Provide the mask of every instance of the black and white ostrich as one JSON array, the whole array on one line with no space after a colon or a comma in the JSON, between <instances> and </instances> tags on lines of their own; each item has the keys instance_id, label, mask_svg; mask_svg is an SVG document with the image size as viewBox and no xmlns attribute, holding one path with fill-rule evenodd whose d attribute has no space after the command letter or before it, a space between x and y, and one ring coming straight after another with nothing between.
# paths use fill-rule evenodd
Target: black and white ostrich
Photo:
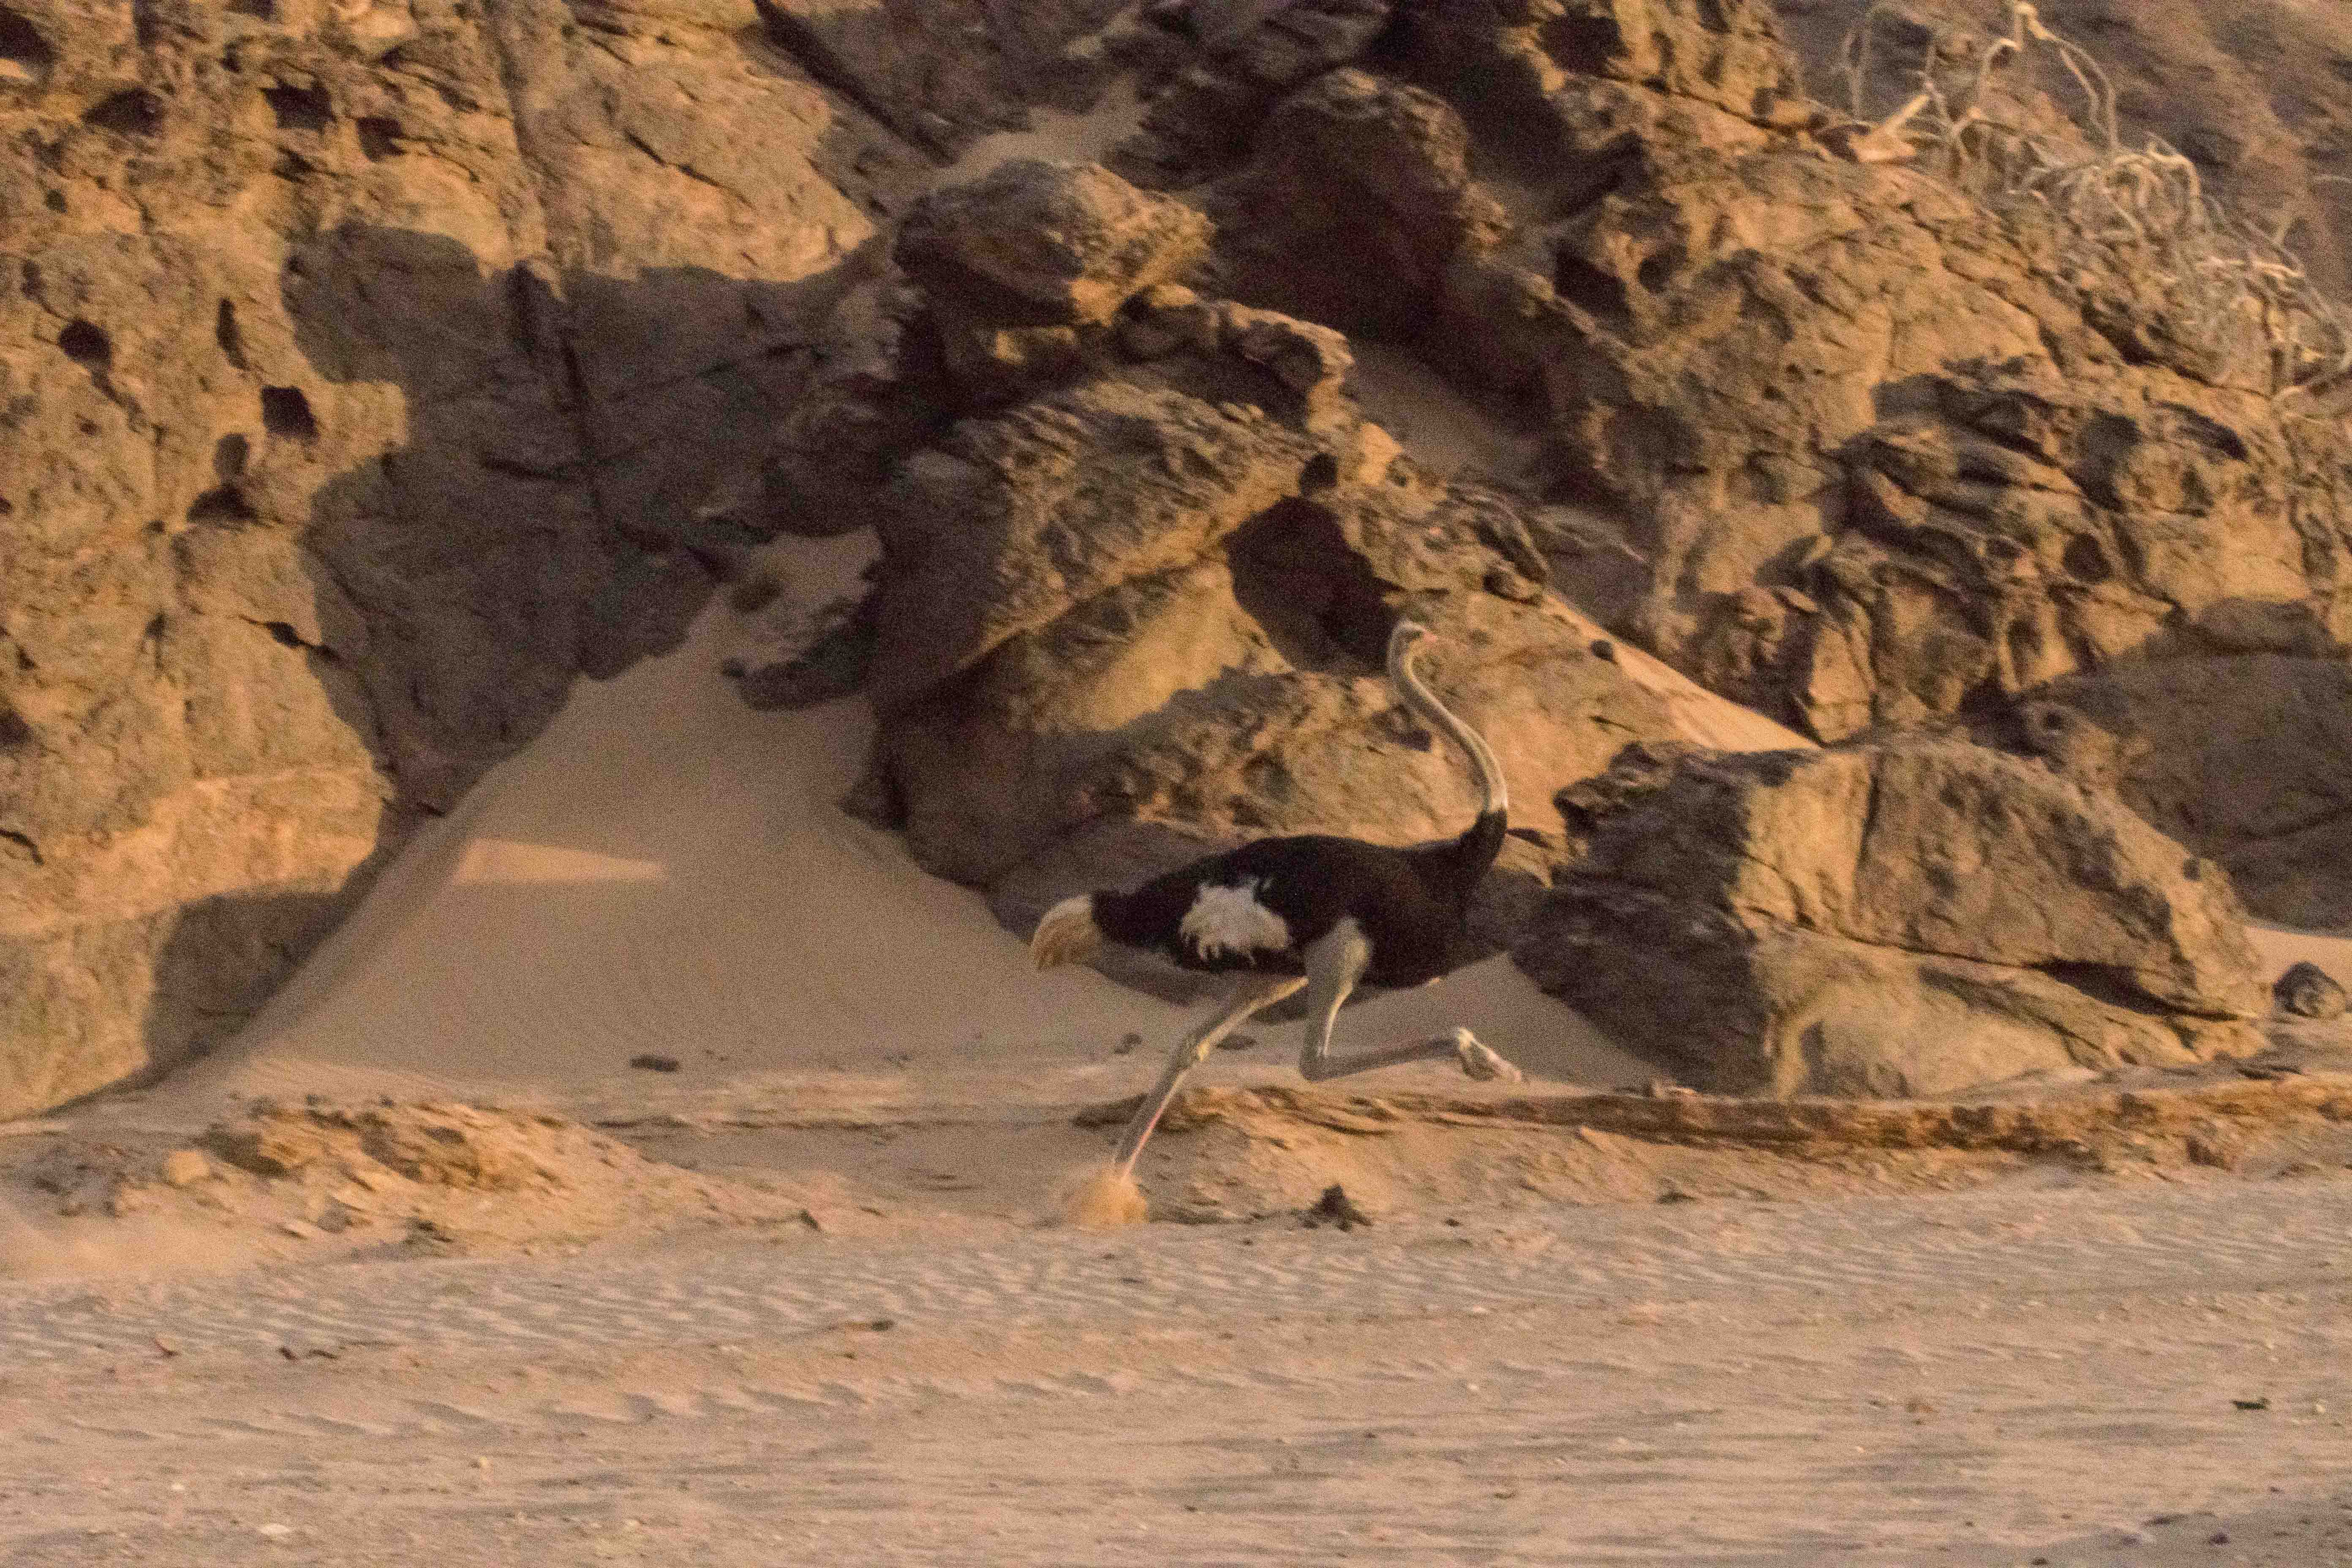
<instances>
[{"instance_id":1,"label":"black and white ostrich","mask_svg":"<svg viewBox=\"0 0 2352 1568\"><path fill-rule=\"evenodd\" d=\"M1157 1085L1139 1106L1090 1204L1097 1211L1140 1211L1131 1183L1134 1163L1183 1077L1247 1016L1306 988L1308 1006L1298 1070L1315 1081L1413 1061L1454 1059L1472 1079L1517 1081L1521 1073L1460 1026L1440 1037L1334 1058L1330 1036L1341 1005L1360 984L1402 988L1427 984L1446 973L1475 889L1495 860L1507 833L1506 779L1486 742L1436 700L1412 668L1412 654L1428 630L1406 620L1394 628L1387 650L1387 676L1408 709L1463 749L1478 776L1484 797L1477 819L1457 838L1403 848L1322 835L1269 837L1197 860L1126 892L1097 890L1064 900L1042 918L1030 946L1040 969L1084 959L1107 942L1159 954L1190 970L1234 973L1238 982L1222 1007L1178 1046Z\"/></svg>"}]
</instances>

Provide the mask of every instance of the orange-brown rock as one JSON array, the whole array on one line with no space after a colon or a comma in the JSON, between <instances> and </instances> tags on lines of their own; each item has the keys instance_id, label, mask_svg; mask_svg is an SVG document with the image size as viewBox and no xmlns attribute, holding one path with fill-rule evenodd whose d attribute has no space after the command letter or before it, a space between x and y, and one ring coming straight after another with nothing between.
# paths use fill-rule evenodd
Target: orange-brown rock
<instances>
[{"instance_id":1,"label":"orange-brown rock","mask_svg":"<svg viewBox=\"0 0 2352 1568\"><path fill-rule=\"evenodd\" d=\"M1927 1095L2043 1070L2179 1062L2256 1051L2268 1001L2230 879L2100 792L2088 791L2034 763L1954 741L1914 738L1820 751L1641 759L1624 789L1580 792L1605 803L1585 858L1560 879L1515 956L1535 978L1636 1052L1649 1053L1703 1088L1735 1093Z\"/></svg>"},{"instance_id":2,"label":"orange-brown rock","mask_svg":"<svg viewBox=\"0 0 2352 1568\"><path fill-rule=\"evenodd\" d=\"M448 809L484 769L533 735L580 673L608 674L677 640L727 542L692 514L713 473L755 459L805 371L799 345L929 164L759 37L749 15L684 0L564 5L541 0L217 3L5 0L0 15L0 1118L54 1102L197 1050L236 1030L420 816ZM1054 26L1093 24L1075 8L1023 11L1023 46L976 76L999 100L950 124L950 143L1002 117L1003 83L1051 61Z\"/></svg>"}]
</instances>

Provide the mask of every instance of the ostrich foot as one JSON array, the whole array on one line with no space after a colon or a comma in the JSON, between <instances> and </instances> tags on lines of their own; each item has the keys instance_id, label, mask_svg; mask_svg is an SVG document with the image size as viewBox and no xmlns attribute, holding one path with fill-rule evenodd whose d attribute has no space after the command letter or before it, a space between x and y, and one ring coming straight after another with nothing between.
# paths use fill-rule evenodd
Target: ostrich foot
<instances>
[{"instance_id":1,"label":"ostrich foot","mask_svg":"<svg viewBox=\"0 0 2352 1568\"><path fill-rule=\"evenodd\" d=\"M1516 1083L1524 1081L1524 1073L1481 1042L1465 1027L1456 1027L1451 1037L1457 1059L1465 1076L1475 1080Z\"/></svg>"}]
</instances>

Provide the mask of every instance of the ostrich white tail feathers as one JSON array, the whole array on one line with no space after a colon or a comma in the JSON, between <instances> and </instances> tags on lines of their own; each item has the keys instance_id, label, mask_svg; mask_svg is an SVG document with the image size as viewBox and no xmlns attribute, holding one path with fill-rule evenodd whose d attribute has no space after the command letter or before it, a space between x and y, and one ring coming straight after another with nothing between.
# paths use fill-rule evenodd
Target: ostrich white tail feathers
<instances>
[{"instance_id":1,"label":"ostrich white tail feathers","mask_svg":"<svg viewBox=\"0 0 2352 1568\"><path fill-rule=\"evenodd\" d=\"M1074 895L1053 907L1040 921L1029 944L1036 967L1044 969L1088 958L1103 945L1104 937L1093 913L1093 894Z\"/></svg>"},{"instance_id":2,"label":"ostrich white tail feathers","mask_svg":"<svg viewBox=\"0 0 2352 1568\"><path fill-rule=\"evenodd\" d=\"M1412 668L1412 653L1418 643L1431 635L1426 628L1412 621L1400 621L1392 633L1388 650L1387 668L1390 680L1407 706L1430 725L1446 735L1464 752L1477 774L1483 794L1482 815L1507 813L1507 783L1497 760L1484 738L1439 703Z\"/></svg>"}]
</instances>

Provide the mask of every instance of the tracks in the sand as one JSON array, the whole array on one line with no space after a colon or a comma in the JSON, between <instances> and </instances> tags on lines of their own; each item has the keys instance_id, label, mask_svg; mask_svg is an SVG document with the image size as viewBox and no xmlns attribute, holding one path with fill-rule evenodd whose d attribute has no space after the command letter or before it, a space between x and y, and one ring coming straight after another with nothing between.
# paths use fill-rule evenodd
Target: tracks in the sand
<instances>
[{"instance_id":1,"label":"tracks in the sand","mask_svg":"<svg viewBox=\"0 0 2352 1568\"><path fill-rule=\"evenodd\" d=\"M676 1256L353 1264L299 1274L142 1284L0 1285L0 1355L12 1363L153 1348L158 1334L189 1351L384 1342L524 1352L562 1345L689 1344L789 1338L856 1319L1015 1327L1055 1323L1453 1314L1531 1306L1945 1293L1995 1287L2019 1295L2305 1279L2352 1263L2352 1184L2329 1182L2087 1188L1790 1205L1689 1205L1651 1209L1591 1209L1337 1232L1163 1226L1105 1236L1047 1230L974 1246L694 1248Z\"/></svg>"},{"instance_id":2,"label":"tracks in the sand","mask_svg":"<svg viewBox=\"0 0 2352 1568\"><path fill-rule=\"evenodd\" d=\"M622 1561L642 1564L1184 1563L1820 1563L2307 1564L2352 1559L2352 1496L2340 1486L2352 1390L2352 1181L1990 1191L1951 1197L1549 1211L1352 1231L1161 1226L1106 1236L1037 1231L975 1245L857 1248L845 1241L329 1267L289 1276L0 1287L0 1563L80 1568L254 1558L360 1568Z\"/></svg>"}]
</instances>

